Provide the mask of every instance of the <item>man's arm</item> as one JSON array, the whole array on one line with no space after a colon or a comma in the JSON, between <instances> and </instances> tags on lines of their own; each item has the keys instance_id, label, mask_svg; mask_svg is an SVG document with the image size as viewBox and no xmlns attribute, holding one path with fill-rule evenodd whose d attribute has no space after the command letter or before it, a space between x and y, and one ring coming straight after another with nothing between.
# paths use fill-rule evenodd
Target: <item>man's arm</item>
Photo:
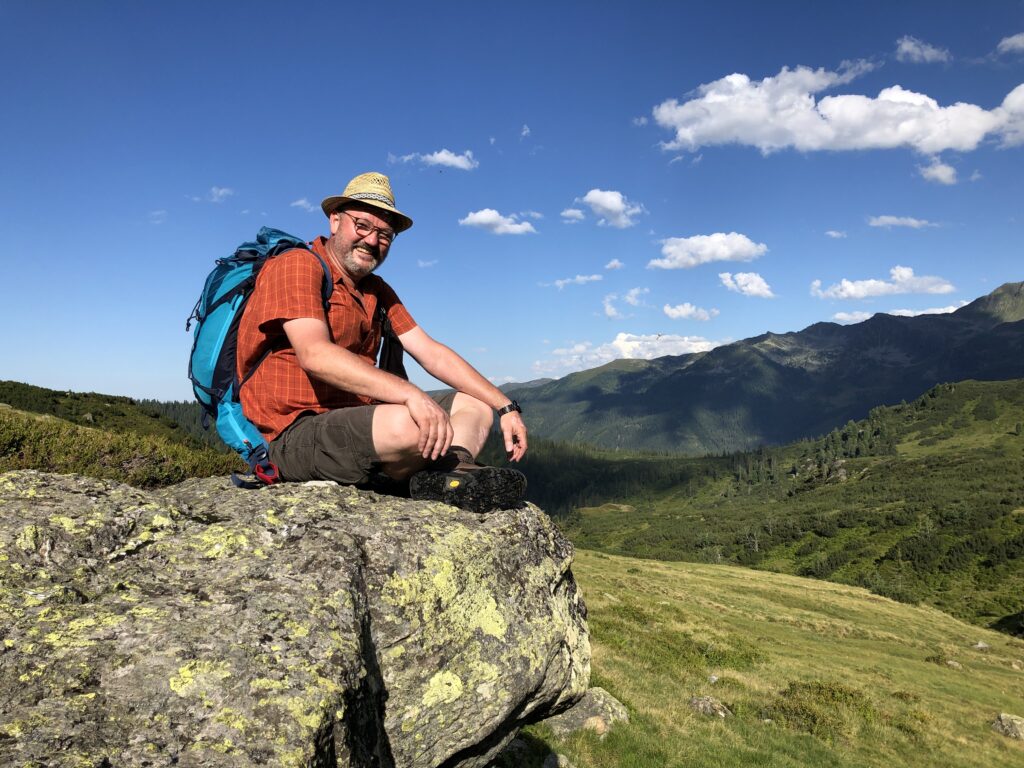
<instances>
[{"instance_id":1,"label":"man's arm","mask_svg":"<svg viewBox=\"0 0 1024 768\"><path fill-rule=\"evenodd\" d=\"M452 388L465 393L489 405L496 410L510 403L510 398L485 378L464 359L450 348L436 341L418 326L398 337L404 349L429 373ZM513 461L519 461L527 450L527 431L520 414L514 410L501 416L500 424L505 444L506 455Z\"/></svg>"},{"instance_id":2,"label":"man's arm","mask_svg":"<svg viewBox=\"0 0 1024 768\"><path fill-rule=\"evenodd\" d=\"M382 402L405 405L420 431L419 448L424 458L436 459L447 451L452 439L452 432L447 413L427 394L408 381L370 365L353 353L331 342L326 322L313 318L296 318L284 322L282 327L296 354L300 367L312 377L345 391L367 396Z\"/></svg>"}]
</instances>

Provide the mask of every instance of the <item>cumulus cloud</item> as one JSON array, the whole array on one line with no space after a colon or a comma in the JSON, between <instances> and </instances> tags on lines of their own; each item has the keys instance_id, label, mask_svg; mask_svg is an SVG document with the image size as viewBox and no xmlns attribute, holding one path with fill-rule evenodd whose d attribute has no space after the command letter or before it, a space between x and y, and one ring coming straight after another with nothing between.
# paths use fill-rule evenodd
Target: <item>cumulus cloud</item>
<instances>
[{"instance_id":1,"label":"cumulus cloud","mask_svg":"<svg viewBox=\"0 0 1024 768\"><path fill-rule=\"evenodd\" d=\"M774 294L764 278L757 273L735 273L724 272L718 274L722 284L729 290L748 296L767 298L774 298Z\"/></svg>"},{"instance_id":2,"label":"cumulus cloud","mask_svg":"<svg viewBox=\"0 0 1024 768\"><path fill-rule=\"evenodd\" d=\"M319 210L319 206L314 206L307 198L303 197L290 203L290 207L297 207L309 212L313 212Z\"/></svg>"},{"instance_id":3,"label":"cumulus cloud","mask_svg":"<svg viewBox=\"0 0 1024 768\"><path fill-rule=\"evenodd\" d=\"M624 297L624 301L632 306L640 306L642 303L641 296L648 294L650 291L648 288L636 287L629 290Z\"/></svg>"},{"instance_id":4,"label":"cumulus cloud","mask_svg":"<svg viewBox=\"0 0 1024 768\"><path fill-rule=\"evenodd\" d=\"M543 219L544 215L539 212L531 210L527 210L519 213L520 218L529 218L537 220Z\"/></svg>"},{"instance_id":5,"label":"cumulus cloud","mask_svg":"<svg viewBox=\"0 0 1024 768\"><path fill-rule=\"evenodd\" d=\"M825 233L827 236L833 239L841 239L847 237L847 233L844 231L831 230L827 230Z\"/></svg>"},{"instance_id":6,"label":"cumulus cloud","mask_svg":"<svg viewBox=\"0 0 1024 768\"><path fill-rule=\"evenodd\" d=\"M576 201L586 203L598 218L599 225L605 225L617 228L628 228L635 224L634 218L645 210L642 205L628 200L621 192L610 190L601 190L596 188L591 190L584 196Z\"/></svg>"},{"instance_id":7,"label":"cumulus cloud","mask_svg":"<svg viewBox=\"0 0 1024 768\"><path fill-rule=\"evenodd\" d=\"M571 224L584 220L585 216L584 212L582 210L574 208L568 208L563 210L560 215L564 223Z\"/></svg>"},{"instance_id":8,"label":"cumulus cloud","mask_svg":"<svg viewBox=\"0 0 1024 768\"><path fill-rule=\"evenodd\" d=\"M596 346L589 342L576 343L568 347L552 350L553 359L543 361L536 361L532 368L538 373L546 375L558 375L591 368L619 359L652 359L668 355L679 355L710 351L726 342L709 340L698 336L683 336L664 334L641 335L618 333L612 341Z\"/></svg>"},{"instance_id":9,"label":"cumulus cloud","mask_svg":"<svg viewBox=\"0 0 1024 768\"><path fill-rule=\"evenodd\" d=\"M725 233L720 232L709 235L699 235L686 238L670 238L663 240L661 252L664 258L652 260L647 264L648 268L674 269L691 268L701 264L719 261L751 261L764 254L768 249L764 243L755 243L744 235L735 232Z\"/></svg>"},{"instance_id":10,"label":"cumulus cloud","mask_svg":"<svg viewBox=\"0 0 1024 768\"><path fill-rule=\"evenodd\" d=\"M524 124L521 129L520 134L521 138L525 138L531 136L531 131L528 125Z\"/></svg>"},{"instance_id":11,"label":"cumulus cloud","mask_svg":"<svg viewBox=\"0 0 1024 768\"><path fill-rule=\"evenodd\" d=\"M616 270L621 269L626 265L617 258L614 258L606 264L604 268L607 270Z\"/></svg>"},{"instance_id":12,"label":"cumulus cloud","mask_svg":"<svg viewBox=\"0 0 1024 768\"><path fill-rule=\"evenodd\" d=\"M914 37L907 35L897 41L896 57L900 62L925 63L948 62L952 57L948 50L933 46Z\"/></svg>"},{"instance_id":13,"label":"cumulus cloud","mask_svg":"<svg viewBox=\"0 0 1024 768\"><path fill-rule=\"evenodd\" d=\"M888 314L897 316L910 317L914 317L923 315L944 314L952 313L968 304L967 301L961 300L958 304L941 307L929 308L920 310L900 309L889 310Z\"/></svg>"},{"instance_id":14,"label":"cumulus cloud","mask_svg":"<svg viewBox=\"0 0 1024 768\"><path fill-rule=\"evenodd\" d=\"M622 317L622 315L614 305L614 301L618 298L616 294L608 294L603 299L603 309L605 316L611 319L617 319Z\"/></svg>"},{"instance_id":15,"label":"cumulus cloud","mask_svg":"<svg viewBox=\"0 0 1024 768\"><path fill-rule=\"evenodd\" d=\"M517 215L504 216L494 209L486 208L468 214L458 222L462 226L477 227L498 235L512 234L517 235L537 232L529 221L517 221Z\"/></svg>"},{"instance_id":16,"label":"cumulus cloud","mask_svg":"<svg viewBox=\"0 0 1024 768\"><path fill-rule=\"evenodd\" d=\"M632 118L632 124L639 127L648 125L648 118L645 116L640 116Z\"/></svg>"},{"instance_id":17,"label":"cumulus cloud","mask_svg":"<svg viewBox=\"0 0 1024 768\"><path fill-rule=\"evenodd\" d=\"M467 150L460 155L444 148L435 152L427 154L415 153L399 156L389 155L388 159L390 163L400 162L405 163L417 161L429 166L443 166L468 171L478 167L479 163L473 156L472 151Z\"/></svg>"},{"instance_id":18,"label":"cumulus cloud","mask_svg":"<svg viewBox=\"0 0 1024 768\"><path fill-rule=\"evenodd\" d=\"M869 226L874 227L888 228L897 227L904 227L916 229L938 226L938 225L927 220L910 217L901 217L889 215L869 217L868 222Z\"/></svg>"},{"instance_id":19,"label":"cumulus cloud","mask_svg":"<svg viewBox=\"0 0 1024 768\"><path fill-rule=\"evenodd\" d=\"M418 267L423 268L428 268L433 266L437 264L439 260L422 260L418 259L417 262Z\"/></svg>"},{"instance_id":20,"label":"cumulus cloud","mask_svg":"<svg viewBox=\"0 0 1024 768\"><path fill-rule=\"evenodd\" d=\"M851 281L845 278L824 290L821 290L822 280L814 280L811 285L811 295L819 298L838 299L861 299L885 295L918 293L925 294L943 294L953 292L956 288L943 278L935 276L916 276L912 268L897 265L891 269L889 281L874 279Z\"/></svg>"},{"instance_id":21,"label":"cumulus cloud","mask_svg":"<svg viewBox=\"0 0 1024 768\"><path fill-rule=\"evenodd\" d=\"M582 285L591 282L603 280L603 276L598 273L593 275L577 275L572 278L559 279L550 284L544 285L553 285L560 290L569 285Z\"/></svg>"},{"instance_id":22,"label":"cumulus cloud","mask_svg":"<svg viewBox=\"0 0 1024 768\"><path fill-rule=\"evenodd\" d=\"M925 166L918 166L918 170L922 177L926 180L945 185L952 185L956 183L957 179L957 172L955 168L947 164L943 163L938 157L932 159L929 165Z\"/></svg>"},{"instance_id":23,"label":"cumulus cloud","mask_svg":"<svg viewBox=\"0 0 1024 768\"><path fill-rule=\"evenodd\" d=\"M874 313L863 311L855 311L851 312L841 312L835 313L832 317L832 321L845 325L850 324L854 324L865 321L874 315Z\"/></svg>"},{"instance_id":24,"label":"cumulus cloud","mask_svg":"<svg viewBox=\"0 0 1024 768\"><path fill-rule=\"evenodd\" d=\"M997 51L999 54L1018 53L1024 53L1024 32L1001 39L997 46Z\"/></svg>"},{"instance_id":25,"label":"cumulus cloud","mask_svg":"<svg viewBox=\"0 0 1024 768\"><path fill-rule=\"evenodd\" d=\"M714 308L710 310L703 309L687 302L676 306L664 305L663 310L666 315L673 319L689 319L701 321L708 321L719 314L719 310Z\"/></svg>"},{"instance_id":26,"label":"cumulus cloud","mask_svg":"<svg viewBox=\"0 0 1024 768\"><path fill-rule=\"evenodd\" d=\"M756 81L739 72L698 87L695 97L683 102L671 98L654 107L656 124L671 131L675 138L662 144L664 149L695 151L704 146L738 144L756 147L766 154L788 148L804 151L884 149L906 147L931 156L946 150L971 151L989 135L1002 135L1004 146L1024 142L1024 85L1016 87L999 106L991 110L963 102L941 107L934 98L895 85L881 90L876 97L848 94L817 97L821 92L849 82L873 66L859 61L835 72L804 67L784 68L776 75Z\"/></svg>"}]
</instances>

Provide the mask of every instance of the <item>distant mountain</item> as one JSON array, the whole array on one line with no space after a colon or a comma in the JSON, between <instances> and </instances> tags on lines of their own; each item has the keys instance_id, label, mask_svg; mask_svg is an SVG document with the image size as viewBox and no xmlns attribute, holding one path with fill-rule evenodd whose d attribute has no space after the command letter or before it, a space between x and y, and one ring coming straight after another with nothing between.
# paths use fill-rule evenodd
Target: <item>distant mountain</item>
<instances>
[{"instance_id":1,"label":"distant mountain","mask_svg":"<svg viewBox=\"0 0 1024 768\"><path fill-rule=\"evenodd\" d=\"M878 314L861 323L845 326L821 321L799 332L761 335L701 353L647 360L621 360L546 383L502 387L522 403L531 432L537 436L615 449L669 450L693 454L713 453L787 442L824 433L848 420L866 417L870 408L915 397L936 383L968 379L1001 380L1024 376L1024 283L1008 283L951 314L906 317Z\"/></svg>"}]
</instances>

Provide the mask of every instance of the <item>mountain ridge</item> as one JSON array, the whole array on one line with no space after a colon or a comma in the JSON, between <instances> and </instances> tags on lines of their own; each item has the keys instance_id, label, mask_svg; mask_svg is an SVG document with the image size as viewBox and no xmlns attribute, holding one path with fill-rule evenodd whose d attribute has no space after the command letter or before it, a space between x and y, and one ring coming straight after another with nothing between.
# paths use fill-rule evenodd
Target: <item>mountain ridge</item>
<instances>
[{"instance_id":1,"label":"mountain ridge","mask_svg":"<svg viewBox=\"0 0 1024 768\"><path fill-rule=\"evenodd\" d=\"M1007 283L950 314L904 317L881 313L853 326L820 321L800 331L778 334L769 332L703 352L657 358L624 366L617 361L530 387L505 386L506 393L523 401L531 431L538 436L614 449L669 450L693 454L723 452L785 442L822 433L853 418L863 418L870 408L911 398L938 382L968 379L999 380L1024 376L1024 283Z\"/></svg>"}]
</instances>

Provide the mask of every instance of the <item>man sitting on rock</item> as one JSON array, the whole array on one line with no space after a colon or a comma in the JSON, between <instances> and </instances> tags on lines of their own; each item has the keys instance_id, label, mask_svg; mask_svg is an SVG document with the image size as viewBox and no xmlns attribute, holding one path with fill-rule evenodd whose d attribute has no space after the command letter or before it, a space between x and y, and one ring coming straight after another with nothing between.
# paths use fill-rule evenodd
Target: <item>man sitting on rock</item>
<instances>
[{"instance_id":1,"label":"man sitting on rock","mask_svg":"<svg viewBox=\"0 0 1024 768\"><path fill-rule=\"evenodd\" d=\"M319 237L309 245L329 267L334 284L326 318L323 297L324 269L312 252L294 248L271 259L263 266L239 326L237 359L243 411L268 440L271 460L284 480L330 479L339 483L374 486L382 480L408 481L412 498L439 500L479 512L519 505L525 491L525 477L516 469L484 467L475 462L498 412L507 457L517 462L527 450L527 431L519 407L454 351L431 338L413 319L392 288L373 272L384 262L397 235L412 226L412 219L398 211L387 175L366 172L351 180L342 194L324 199L321 206L329 220L330 238ZM404 349L429 373L456 391L435 399L408 381L374 366L382 335L377 306L382 306Z\"/></svg>"}]
</instances>

